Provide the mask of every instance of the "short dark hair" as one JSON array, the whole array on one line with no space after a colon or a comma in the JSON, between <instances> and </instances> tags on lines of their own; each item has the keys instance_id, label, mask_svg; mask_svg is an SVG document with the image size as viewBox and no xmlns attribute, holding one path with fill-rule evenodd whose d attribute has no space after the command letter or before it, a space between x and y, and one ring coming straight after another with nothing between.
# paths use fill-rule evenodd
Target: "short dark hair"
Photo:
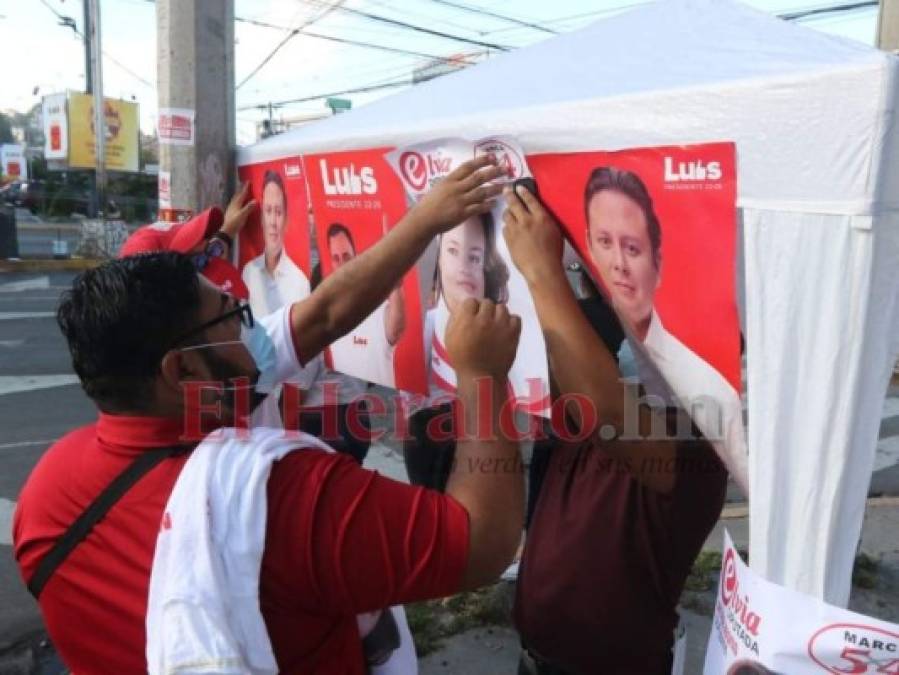
<instances>
[{"instance_id":1,"label":"short dark hair","mask_svg":"<svg viewBox=\"0 0 899 675\"><path fill-rule=\"evenodd\" d=\"M348 227L339 222L335 222L328 227L327 234L328 245L330 250L330 240L335 237L341 234L345 235L350 243L354 253L356 253L356 248L352 234Z\"/></svg>"},{"instance_id":2,"label":"short dark hair","mask_svg":"<svg viewBox=\"0 0 899 675\"><path fill-rule=\"evenodd\" d=\"M283 208L285 217L288 211L287 199L285 186L282 178L279 172L270 168L264 173L262 185L263 193L265 188L269 183L273 183L279 187L282 195ZM261 194L260 196L260 203L261 201Z\"/></svg>"},{"instance_id":3,"label":"short dark hair","mask_svg":"<svg viewBox=\"0 0 899 675\"><path fill-rule=\"evenodd\" d=\"M636 173L611 166L596 167L589 176L585 189L584 204L585 216L588 232L590 227L589 208L591 200L598 194L604 191L616 191L631 199L641 208L647 223L648 235L650 241L654 265L657 269L661 261L661 230L660 223L654 209L652 199L645 184Z\"/></svg>"},{"instance_id":4,"label":"short dark hair","mask_svg":"<svg viewBox=\"0 0 899 675\"><path fill-rule=\"evenodd\" d=\"M74 369L86 394L105 412L145 411L153 406L152 382L159 372L162 357L175 341L196 323L200 304L200 285L194 265L189 257L175 252L168 251L141 254L107 262L76 277L70 290L64 293L57 311L57 322L68 343Z\"/></svg>"}]
</instances>

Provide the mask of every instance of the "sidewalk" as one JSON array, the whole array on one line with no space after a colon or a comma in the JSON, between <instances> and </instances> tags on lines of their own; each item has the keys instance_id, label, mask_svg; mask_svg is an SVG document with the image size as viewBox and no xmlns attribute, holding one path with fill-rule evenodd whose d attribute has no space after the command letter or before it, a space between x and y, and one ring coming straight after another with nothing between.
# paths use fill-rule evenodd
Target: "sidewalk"
<instances>
[{"instance_id":1,"label":"sidewalk","mask_svg":"<svg viewBox=\"0 0 899 675\"><path fill-rule=\"evenodd\" d=\"M876 498L868 501L857 563L849 609L887 621L899 623L899 498ZM726 507L721 519L709 537L688 584L682 596L679 610L687 626L687 658L685 674L696 675L702 672L717 584L724 529L728 530L738 550L748 549L748 520L745 504ZM443 645L420 660L420 675L499 675L516 673L519 650L518 637L507 618L503 625L480 626L461 632L446 639ZM508 598L510 608L514 590L514 584L497 585Z\"/></svg>"}]
</instances>

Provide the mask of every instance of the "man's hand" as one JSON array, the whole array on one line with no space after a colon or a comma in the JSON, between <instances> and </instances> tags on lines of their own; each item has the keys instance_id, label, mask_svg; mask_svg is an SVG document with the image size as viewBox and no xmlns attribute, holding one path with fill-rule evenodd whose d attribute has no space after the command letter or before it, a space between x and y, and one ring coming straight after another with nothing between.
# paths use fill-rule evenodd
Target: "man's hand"
<instances>
[{"instance_id":1,"label":"man's hand","mask_svg":"<svg viewBox=\"0 0 899 675\"><path fill-rule=\"evenodd\" d=\"M521 328L520 318L509 313L505 305L468 297L453 313L448 324L445 337L447 350L458 376L489 376L499 379L506 378L516 354Z\"/></svg>"},{"instance_id":2,"label":"man's hand","mask_svg":"<svg viewBox=\"0 0 899 675\"><path fill-rule=\"evenodd\" d=\"M257 202L253 199L249 199L249 182L244 182L239 189L232 197L225 212L221 231L233 239L235 239L246 223L252 212L256 210L257 206Z\"/></svg>"},{"instance_id":3,"label":"man's hand","mask_svg":"<svg viewBox=\"0 0 899 675\"><path fill-rule=\"evenodd\" d=\"M504 225L503 234L513 261L529 284L534 284L563 272L562 263L562 238L559 226L553 217L542 204L539 199L522 186L518 186L515 191L508 187L504 192L507 202L507 208L503 215Z\"/></svg>"},{"instance_id":4,"label":"man's hand","mask_svg":"<svg viewBox=\"0 0 899 675\"><path fill-rule=\"evenodd\" d=\"M503 186L486 184L504 174L504 170L494 164L494 160L485 155L462 164L435 185L409 213L409 217L413 217L431 229L435 235L451 229L470 217L489 212L493 205L493 198L500 194Z\"/></svg>"}]
</instances>

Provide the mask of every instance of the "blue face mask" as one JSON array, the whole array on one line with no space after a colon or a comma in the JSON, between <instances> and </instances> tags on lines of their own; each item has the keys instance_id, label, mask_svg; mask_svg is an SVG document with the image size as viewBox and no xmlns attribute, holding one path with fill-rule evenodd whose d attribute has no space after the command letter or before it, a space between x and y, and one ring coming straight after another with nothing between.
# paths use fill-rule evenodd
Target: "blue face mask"
<instances>
[{"instance_id":1,"label":"blue face mask","mask_svg":"<svg viewBox=\"0 0 899 675\"><path fill-rule=\"evenodd\" d=\"M241 342L247 349L254 361L259 374L255 387L256 392L260 394L270 394L277 384L276 379L277 353L273 342L267 331L257 321L252 328L241 327Z\"/></svg>"},{"instance_id":2,"label":"blue face mask","mask_svg":"<svg viewBox=\"0 0 899 675\"><path fill-rule=\"evenodd\" d=\"M273 342L267 331L259 323L255 323L251 329L242 324L240 340L236 340L207 343L185 347L180 351L189 351L227 345L243 344L255 363L258 374L254 387L256 393L263 396L270 394L277 384L276 377L277 353Z\"/></svg>"},{"instance_id":3,"label":"blue face mask","mask_svg":"<svg viewBox=\"0 0 899 675\"><path fill-rule=\"evenodd\" d=\"M629 339L625 338L621 345L618 353L619 369L623 378L636 378L639 374L636 359L632 350Z\"/></svg>"}]
</instances>

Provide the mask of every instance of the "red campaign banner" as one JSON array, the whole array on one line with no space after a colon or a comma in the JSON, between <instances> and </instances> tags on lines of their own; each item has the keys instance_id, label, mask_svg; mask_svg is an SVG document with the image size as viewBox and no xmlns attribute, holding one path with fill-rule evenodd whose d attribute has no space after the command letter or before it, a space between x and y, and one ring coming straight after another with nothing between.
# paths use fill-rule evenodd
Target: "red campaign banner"
<instances>
[{"instance_id":1,"label":"red campaign banner","mask_svg":"<svg viewBox=\"0 0 899 675\"><path fill-rule=\"evenodd\" d=\"M403 186L383 156L389 147L356 151L304 156L318 248L324 277L381 239L404 215L408 209ZM427 394L425 360L422 341L422 307L417 269L413 267L404 277L401 286L354 330L330 346L326 356L329 367L367 381L402 390L422 394Z\"/></svg>"},{"instance_id":2,"label":"red campaign banner","mask_svg":"<svg viewBox=\"0 0 899 675\"><path fill-rule=\"evenodd\" d=\"M240 181L250 182L250 196L257 202L258 207L240 234L238 267L249 290L251 307L257 315L264 316L284 305L298 301L309 295L311 273L309 205L303 164L300 156L239 167Z\"/></svg>"},{"instance_id":3,"label":"red campaign banner","mask_svg":"<svg viewBox=\"0 0 899 675\"><path fill-rule=\"evenodd\" d=\"M738 393L741 387L739 323L735 296L736 214L735 148L731 142L701 145L660 147L619 151L529 155L527 159L543 200L554 212L571 242L590 269L592 277L604 287L622 319L640 336L640 325L654 312L669 333L718 371ZM651 228L639 203L641 191L649 197L657 222ZM643 225L630 232L627 228L635 222Z\"/></svg>"}]
</instances>

